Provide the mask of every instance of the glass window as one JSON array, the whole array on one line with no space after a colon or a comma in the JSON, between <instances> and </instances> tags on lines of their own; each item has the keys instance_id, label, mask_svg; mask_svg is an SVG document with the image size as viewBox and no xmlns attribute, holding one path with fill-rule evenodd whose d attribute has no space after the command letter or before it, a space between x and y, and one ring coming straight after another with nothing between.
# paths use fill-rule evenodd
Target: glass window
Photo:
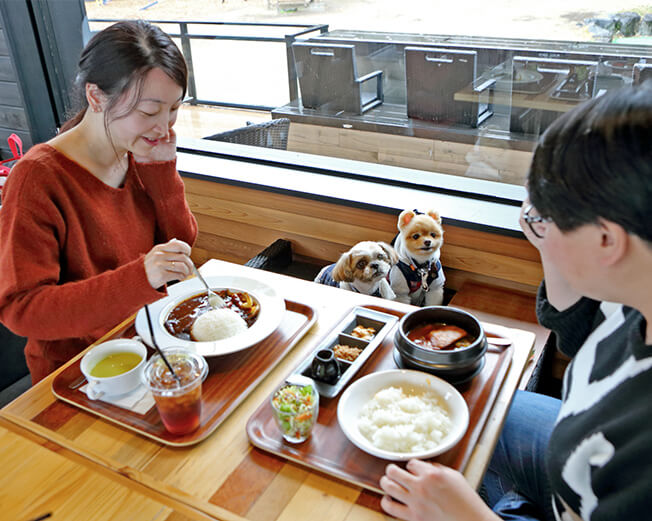
<instances>
[{"instance_id":1,"label":"glass window","mask_svg":"<svg viewBox=\"0 0 652 521\"><path fill-rule=\"evenodd\" d=\"M646 10L633 1L601 1L589 3L574 0L544 2L539 5L508 0L437 3L427 0L404 2L357 0L192 0L180 1L100 0L85 3L92 30L107 24L99 19L144 18L158 22L179 44L192 67L190 94L192 101L181 113L179 133L201 138L272 119L289 118L291 122L285 146L291 151L409 168L416 183L426 182L433 172L522 186L536 139L554 119L577 104L616 88L639 82L652 75L652 30Z\"/></svg>"}]
</instances>

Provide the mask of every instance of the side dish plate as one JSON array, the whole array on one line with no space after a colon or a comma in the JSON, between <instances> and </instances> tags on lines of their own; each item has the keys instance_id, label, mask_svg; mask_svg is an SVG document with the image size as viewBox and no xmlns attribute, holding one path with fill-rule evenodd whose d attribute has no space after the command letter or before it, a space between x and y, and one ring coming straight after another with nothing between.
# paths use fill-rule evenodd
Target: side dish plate
<instances>
[{"instance_id":1,"label":"side dish plate","mask_svg":"<svg viewBox=\"0 0 652 521\"><path fill-rule=\"evenodd\" d=\"M352 361L338 359L341 374L335 383L329 383L313 378L318 392L323 398L334 398L354 376L382 342L387 334L391 330L398 320L397 316L362 307L354 307L333 329L318 345L304 361L292 373L312 378L312 363L317 353L322 350L331 350L338 344L343 344L361 349L360 354ZM352 335L353 330L357 325L367 328L371 327L375 330L374 337L368 340L357 338Z\"/></svg>"},{"instance_id":2,"label":"side dish plate","mask_svg":"<svg viewBox=\"0 0 652 521\"><path fill-rule=\"evenodd\" d=\"M249 348L266 338L277 328L281 321L285 310L285 304L274 288L256 279L236 276L217 276L205 278L213 290L229 289L248 292L260 303L259 316L253 325L244 333L221 340L209 342L197 342L178 338L170 334L163 324L171 310L182 301L205 290L200 281L195 278L175 284L169 288L169 296L149 305L155 337L159 347L186 347L206 357L226 355ZM136 314L135 327L138 334L148 345L153 346L144 307Z\"/></svg>"}]
</instances>

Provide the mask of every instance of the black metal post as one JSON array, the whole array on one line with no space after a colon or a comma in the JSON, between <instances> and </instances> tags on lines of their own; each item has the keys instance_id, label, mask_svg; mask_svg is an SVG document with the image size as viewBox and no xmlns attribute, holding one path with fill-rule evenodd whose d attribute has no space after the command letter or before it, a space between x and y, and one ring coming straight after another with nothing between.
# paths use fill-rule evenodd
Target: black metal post
<instances>
[{"instance_id":1,"label":"black metal post","mask_svg":"<svg viewBox=\"0 0 652 521\"><path fill-rule=\"evenodd\" d=\"M297 76L292 47L293 42L298 38L296 37L318 30L322 34L328 31L328 24L322 24L322 25L310 27L299 32L288 35L285 35L286 51L289 89L290 101L297 100L299 95Z\"/></svg>"},{"instance_id":2,"label":"black metal post","mask_svg":"<svg viewBox=\"0 0 652 521\"><path fill-rule=\"evenodd\" d=\"M291 102L298 99L298 93L297 76L293 53L292 44L295 40L294 35L285 35L287 64L288 76L289 94Z\"/></svg>"},{"instance_id":3,"label":"black metal post","mask_svg":"<svg viewBox=\"0 0 652 521\"><path fill-rule=\"evenodd\" d=\"M180 30L180 35L183 54L187 63L188 69L188 96L191 98L189 102L192 106L196 104L197 96L195 79L190 40L188 36L188 24L185 22L179 22Z\"/></svg>"},{"instance_id":4,"label":"black metal post","mask_svg":"<svg viewBox=\"0 0 652 521\"><path fill-rule=\"evenodd\" d=\"M180 39L182 52L186 60L188 68L188 78L187 103L194 105L203 104L217 106L240 108L252 110L270 110L275 107L258 105L235 103L198 99L191 46L191 40L197 40L271 42L285 42L289 84L290 100L297 99L299 91L292 49L292 44L298 37L308 33L318 31L322 34L328 31L328 24L311 25L244 22L211 22L198 20L188 21L156 20L149 20L150 23L159 24L175 24L179 26L179 34L168 33L170 37ZM241 36L230 34L226 35L194 34L188 31L188 25L242 27L277 27L291 28L300 31L281 37L269 37ZM90 23L111 23L118 20L99 18L89 20ZM0 0L0 4L6 0Z\"/></svg>"}]
</instances>

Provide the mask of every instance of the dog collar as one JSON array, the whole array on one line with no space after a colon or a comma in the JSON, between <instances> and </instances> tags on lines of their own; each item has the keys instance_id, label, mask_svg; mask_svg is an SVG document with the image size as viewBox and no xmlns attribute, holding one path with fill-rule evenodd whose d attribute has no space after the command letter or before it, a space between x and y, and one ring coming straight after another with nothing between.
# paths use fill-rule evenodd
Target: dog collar
<instances>
[{"instance_id":1,"label":"dog collar","mask_svg":"<svg viewBox=\"0 0 652 521\"><path fill-rule=\"evenodd\" d=\"M411 262L410 266L413 271L418 270L425 269L429 271L432 265L432 261L430 260L427 261L423 264L419 264L415 259L410 257Z\"/></svg>"}]
</instances>

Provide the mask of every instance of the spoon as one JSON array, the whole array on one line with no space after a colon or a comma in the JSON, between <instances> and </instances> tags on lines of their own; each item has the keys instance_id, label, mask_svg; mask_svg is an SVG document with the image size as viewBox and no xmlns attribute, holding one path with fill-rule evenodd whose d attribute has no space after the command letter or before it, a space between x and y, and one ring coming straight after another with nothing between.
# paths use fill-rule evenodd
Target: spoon
<instances>
[{"instance_id":1,"label":"spoon","mask_svg":"<svg viewBox=\"0 0 652 521\"><path fill-rule=\"evenodd\" d=\"M487 336L486 338L488 343L496 346L508 346L512 344L512 340L508 338L502 337Z\"/></svg>"},{"instance_id":2,"label":"spoon","mask_svg":"<svg viewBox=\"0 0 652 521\"><path fill-rule=\"evenodd\" d=\"M212 290L197 268L193 262L193 268L195 273L205 287L207 291L208 299L209 304L215 309L226 308L226 304L222 298Z\"/></svg>"}]
</instances>

